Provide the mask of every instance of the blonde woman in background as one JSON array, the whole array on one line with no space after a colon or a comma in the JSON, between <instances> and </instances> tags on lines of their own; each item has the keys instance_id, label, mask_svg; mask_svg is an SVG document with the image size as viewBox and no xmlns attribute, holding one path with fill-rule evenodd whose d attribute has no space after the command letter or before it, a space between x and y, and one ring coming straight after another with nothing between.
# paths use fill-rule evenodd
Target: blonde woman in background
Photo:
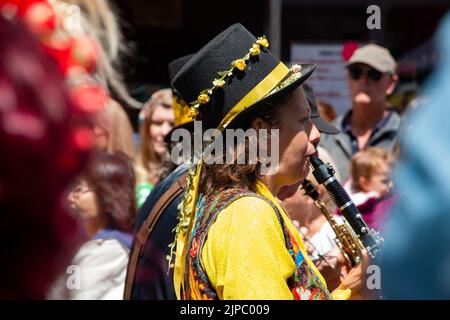
<instances>
[{"instance_id":1,"label":"blonde woman in background","mask_svg":"<svg viewBox=\"0 0 450 320\"><path fill-rule=\"evenodd\" d=\"M109 98L106 106L98 114L96 118L94 130L96 139L96 145L98 149L111 153L122 152L126 154L129 158L134 159L136 153L133 138L133 129L128 116L120 104L113 99Z\"/></svg>"},{"instance_id":2,"label":"blonde woman in background","mask_svg":"<svg viewBox=\"0 0 450 320\"><path fill-rule=\"evenodd\" d=\"M156 91L145 105L142 110L139 117L141 123L140 128L140 151L137 168L137 190L138 206L142 205L155 184L157 183L169 173L172 167L167 146L164 137L174 128L174 114L172 106L173 103L172 90L167 88Z\"/></svg>"}]
</instances>

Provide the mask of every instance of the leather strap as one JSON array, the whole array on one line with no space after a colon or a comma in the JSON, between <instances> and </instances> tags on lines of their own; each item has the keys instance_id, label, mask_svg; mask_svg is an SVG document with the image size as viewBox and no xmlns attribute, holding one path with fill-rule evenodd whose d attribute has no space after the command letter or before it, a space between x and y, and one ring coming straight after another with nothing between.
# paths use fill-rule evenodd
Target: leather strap
<instances>
[{"instance_id":1,"label":"leather strap","mask_svg":"<svg viewBox=\"0 0 450 320\"><path fill-rule=\"evenodd\" d=\"M133 240L133 244L128 265L124 293L124 300L130 300L138 261L143 251L145 245L153 229L161 215L171 202L177 198L184 190L188 173L185 173L174 183L168 189L155 204Z\"/></svg>"}]
</instances>

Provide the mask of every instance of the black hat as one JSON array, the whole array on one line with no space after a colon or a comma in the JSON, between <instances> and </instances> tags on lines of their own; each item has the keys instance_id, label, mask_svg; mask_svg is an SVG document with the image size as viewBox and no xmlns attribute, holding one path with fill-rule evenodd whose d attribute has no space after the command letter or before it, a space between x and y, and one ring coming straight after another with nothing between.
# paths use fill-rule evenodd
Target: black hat
<instances>
[{"instance_id":1,"label":"black hat","mask_svg":"<svg viewBox=\"0 0 450 320\"><path fill-rule=\"evenodd\" d=\"M184 100L172 86L173 102L173 108L175 119L174 118L175 127L168 136L169 138L173 130L193 120L189 116L188 118L189 107ZM187 54L189 55L182 56L176 59L171 61L168 65L168 69L170 81L172 81L176 75L182 68L195 54Z\"/></svg>"},{"instance_id":2,"label":"black hat","mask_svg":"<svg viewBox=\"0 0 450 320\"><path fill-rule=\"evenodd\" d=\"M184 128L192 132L193 130L193 121L187 115L189 111L189 108L184 100L172 86L172 93L174 98L173 103L173 107L175 122L174 120L175 125L169 133L164 137L166 143L170 143L171 136L174 131L180 128ZM175 76L182 68L195 54L189 54L175 59L168 63L168 69L169 79L171 83Z\"/></svg>"},{"instance_id":3,"label":"black hat","mask_svg":"<svg viewBox=\"0 0 450 320\"><path fill-rule=\"evenodd\" d=\"M305 83L302 86L306 95L309 104L311 109L311 120L313 123L321 133L332 134L336 134L340 132L335 126L329 123L321 117L317 106L317 102L312 88L309 84Z\"/></svg>"},{"instance_id":4,"label":"black hat","mask_svg":"<svg viewBox=\"0 0 450 320\"><path fill-rule=\"evenodd\" d=\"M297 65L290 69L286 66L267 49L269 45L267 39L254 37L242 24L234 24L218 35L206 45L185 64L172 81L172 85L187 102L191 106L191 110L200 112L199 117L203 123L203 128L217 128L222 129L250 115L264 102L269 102L273 99L290 92L301 84L311 75L315 68L312 64Z\"/></svg>"},{"instance_id":5,"label":"black hat","mask_svg":"<svg viewBox=\"0 0 450 320\"><path fill-rule=\"evenodd\" d=\"M185 55L175 59L169 62L168 67L169 80L171 83L175 76L182 68L187 62L190 59L194 56L193 52L192 54Z\"/></svg>"}]
</instances>

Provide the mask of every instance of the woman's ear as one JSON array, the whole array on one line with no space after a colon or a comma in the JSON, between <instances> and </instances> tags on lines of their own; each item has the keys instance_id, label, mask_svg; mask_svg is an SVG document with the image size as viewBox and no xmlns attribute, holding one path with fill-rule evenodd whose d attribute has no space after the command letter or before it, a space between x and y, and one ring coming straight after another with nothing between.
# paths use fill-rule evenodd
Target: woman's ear
<instances>
[{"instance_id":1,"label":"woman's ear","mask_svg":"<svg viewBox=\"0 0 450 320\"><path fill-rule=\"evenodd\" d=\"M257 133L259 129L269 129L269 127L268 123L261 118L254 118L251 123L251 127L257 131Z\"/></svg>"}]
</instances>

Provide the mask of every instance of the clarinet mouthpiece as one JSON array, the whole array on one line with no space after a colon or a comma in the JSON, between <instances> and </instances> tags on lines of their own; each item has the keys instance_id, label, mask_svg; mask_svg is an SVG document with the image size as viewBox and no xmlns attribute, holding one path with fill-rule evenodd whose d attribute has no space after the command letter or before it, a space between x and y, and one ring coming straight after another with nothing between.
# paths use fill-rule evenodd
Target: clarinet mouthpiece
<instances>
[{"instance_id":1,"label":"clarinet mouthpiece","mask_svg":"<svg viewBox=\"0 0 450 320\"><path fill-rule=\"evenodd\" d=\"M314 167L312 168L316 169L320 166L324 164L324 162L322 160L315 156L310 156L310 164Z\"/></svg>"}]
</instances>

